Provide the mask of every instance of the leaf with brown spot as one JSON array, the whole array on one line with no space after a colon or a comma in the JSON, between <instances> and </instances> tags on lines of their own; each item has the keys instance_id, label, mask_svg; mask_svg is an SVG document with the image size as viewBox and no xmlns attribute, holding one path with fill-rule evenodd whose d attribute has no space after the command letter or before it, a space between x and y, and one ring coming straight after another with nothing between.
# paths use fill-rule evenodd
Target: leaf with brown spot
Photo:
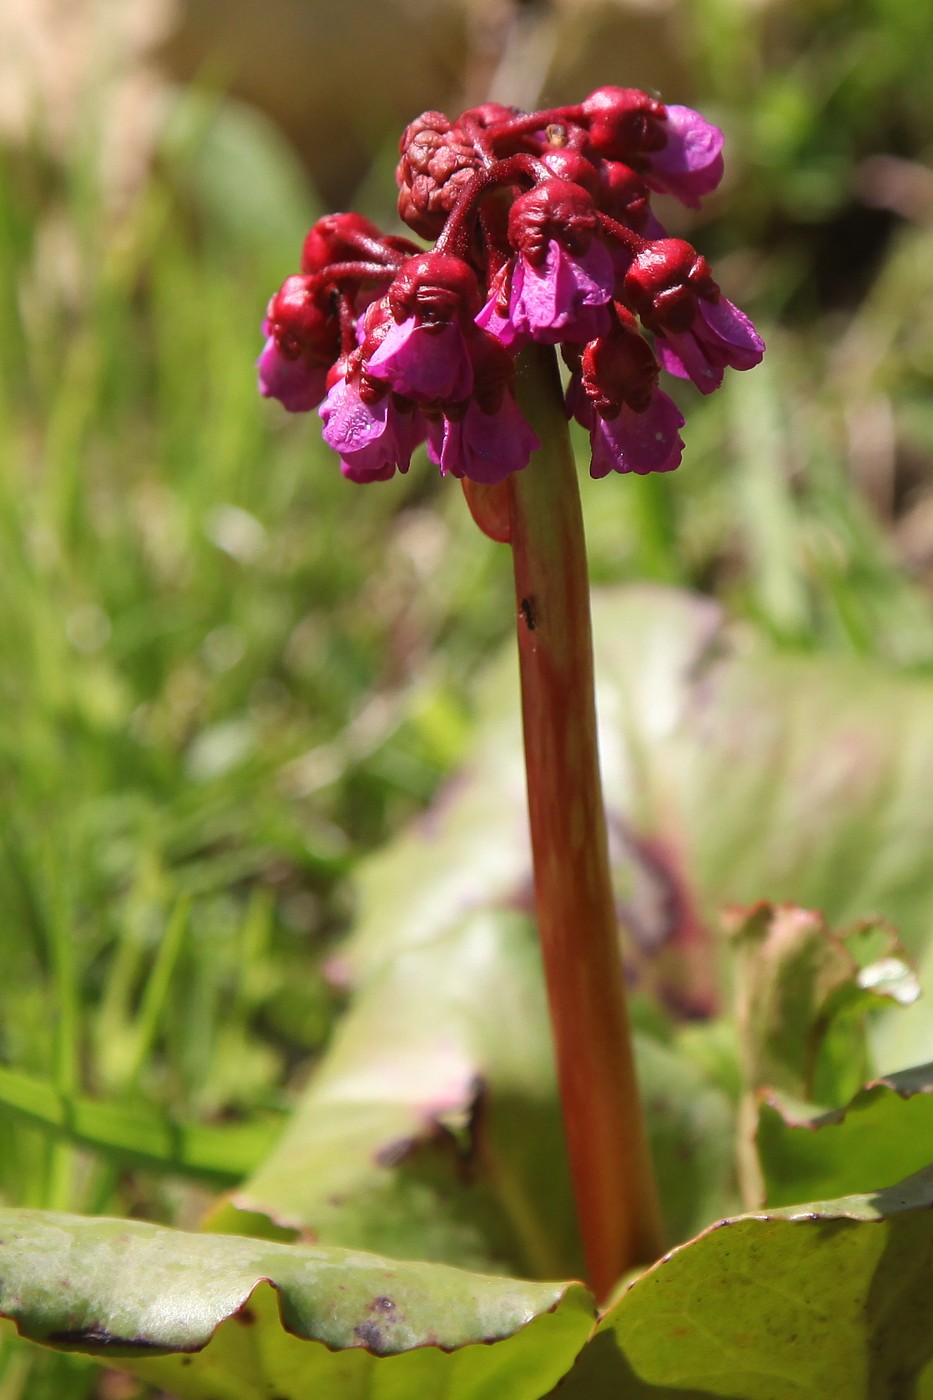
<instances>
[{"instance_id":1,"label":"leaf with brown spot","mask_svg":"<svg viewBox=\"0 0 933 1400\"><path fill-rule=\"evenodd\" d=\"M181 1232L142 1223L10 1210L0 1212L5 1243L0 1250L0 1310L30 1339L112 1362L186 1400L266 1400L272 1394L351 1400L394 1395L444 1395L446 1400L480 1400L499 1384L512 1400L535 1400L565 1372L593 1328L593 1299L579 1283L529 1283L330 1248Z\"/></svg>"}]
</instances>

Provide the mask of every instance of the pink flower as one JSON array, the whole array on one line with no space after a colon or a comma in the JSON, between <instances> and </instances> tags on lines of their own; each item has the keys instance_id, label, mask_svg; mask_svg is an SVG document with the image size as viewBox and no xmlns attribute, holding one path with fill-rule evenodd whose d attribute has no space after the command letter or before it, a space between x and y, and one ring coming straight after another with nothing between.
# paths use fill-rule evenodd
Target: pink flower
<instances>
[{"instance_id":1,"label":"pink flower","mask_svg":"<svg viewBox=\"0 0 933 1400\"><path fill-rule=\"evenodd\" d=\"M591 475L598 479L612 472L644 474L675 469L680 463L684 444L678 433L685 420L672 400L657 388L658 366L649 346L638 333L633 318L622 315L608 337L587 344L580 357L579 370L572 375L567 396L567 412L591 431Z\"/></svg>"},{"instance_id":2,"label":"pink flower","mask_svg":"<svg viewBox=\"0 0 933 1400\"><path fill-rule=\"evenodd\" d=\"M305 239L300 273L287 279L268 307L258 368L261 392L297 413L320 403L325 439L339 453L344 473L356 481L381 480L408 469L413 449L427 437L429 455L442 472L485 492L526 466L539 441L515 402L517 355L529 341L560 346L572 376L566 406L591 432L591 473L671 471L682 460L681 412L657 385L662 367L708 393L721 384L726 368L749 369L762 358L764 344L749 319L722 295L706 260L688 242L669 236L652 211L653 191L668 193L694 208L722 179L722 137L720 130L689 107L666 104L640 89L603 86L578 103L526 114L493 102L466 112L454 123L436 111L418 117L402 139L399 212L417 229L438 241L431 250L382 232L362 216L343 213L320 218Z\"/></svg>"},{"instance_id":3,"label":"pink flower","mask_svg":"<svg viewBox=\"0 0 933 1400\"><path fill-rule=\"evenodd\" d=\"M710 393L721 385L725 367L746 370L760 362L766 347L749 319L721 294L705 260L685 241L670 238L653 242L635 256L624 280L624 295L645 326L655 334L658 352L665 369L679 377L688 378L704 393Z\"/></svg>"},{"instance_id":4,"label":"pink flower","mask_svg":"<svg viewBox=\"0 0 933 1400\"><path fill-rule=\"evenodd\" d=\"M314 275L292 275L270 300L262 329L266 342L257 362L260 392L263 396L277 398L289 412L310 411L325 395L327 373L339 355L339 329L329 290L324 280Z\"/></svg>"},{"instance_id":5,"label":"pink flower","mask_svg":"<svg viewBox=\"0 0 933 1400\"><path fill-rule=\"evenodd\" d=\"M540 447L539 439L523 416L509 390L504 390L498 410L489 414L476 400L471 400L462 417L434 419L428 424L428 455L444 475L467 478L483 484L493 484L526 467L532 453Z\"/></svg>"},{"instance_id":6,"label":"pink flower","mask_svg":"<svg viewBox=\"0 0 933 1400\"><path fill-rule=\"evenodd\" d=\"M590 146L602 157L636 166L651 189L672 195L691 207L698 207L701 197L716 188L723 174L722 132L690 108L676 105L666 106L639 90L607 86L592 92L582 105L588 121Z\"/></svg>"},{"instance_id":7,"label":"pink flower","mask_svg":"<svg viewBox=\"0 0 933 1400\"><path fill-rule=\"evenodd\" d=\"M374 393L373 387L362 381L357 367L336 381L319 410L324 423L323 438L339 454L343 475L357 483L390 479L397 469L403 473L408 470L412 453L425 437L425 419L412 407L400 407L391 391Z\"/></svg>"},{"instance_id":8,"label":"pink flower","mask_svg":"<svg viewBox=\"0 0 933 1400\"><path fill-rule=\"evenodd\" d=\"M535 266L523 256L519 258L513 277L508 319L517 333L547 344L555 344L562 341L586 342L605 332L609 326L608 306L615 281L615 270L611 256L603 244L594 239L586 251L576 256L570 255L556 239L550 239L543 266Z\"/></svg>"},{"instance_id":9,"label":"pink flower","mask_svg":"<svg viewBox=\"0 0 933 1400\"><path fill-rule=\"evenodd\" d=\"M465 337L459 322L420 322L412 315L400 324L391 324L388 331L366 362L367 372L391 386L395 392L424 404L460 402L469 397L473 381L471 365Z\"/></svg>"},{"instance_id":10,"label":"pink flower","mask_svg":"<svg viewBox=\"0 0 933 1400\"><path fill-rule=\"evenodd\" d=\"M362 345L367 374L390 385L395 392L422 404L441 405L464 402L473 388L473 372L466 334L474 332L473 318L480 306L479 292L475 274L463 259L434 251L408 259L398 271L381 306L381 315L371 317L371 330Z\"/></svg>"},{"instance_id":11,"label":"pink flower","mask_svg":"<svg viewBox=\"0 0 933 1400\"><path fill-rule=\"evenodd\" d=\"M668 329L656 337L656 348L663 367L670 373L681 378L689 378L702 393L709 394L720 386L727 366L742 371L754 367L763 357L765 345L749 318L736 306L720 294L717 300L696 297L696 309L691 326L684 330Z\"/></svg>"},{"instance_id":12,"label":"pink flower","mask_svg":"<svg viewBox=\"0 0 933 1400\"><path fill-rule=\"evenodd\" d=\"M300 351L296 357L288 357L279 346L274 336L269 335L257 361L259 390L262 396L278 399L288 412L308 412L319 404L325 395L328 366L314 366Z\"/></svg>"},{"instance_id":13,"label":"pink flower","mask_svg":"<svg viewBox=\"0 0 933 1400\"><path fill-rule=\"evenodd\" d=\"M666 106L666 119L662 125L667 137L665 145L647 155L644 179L651 189L672 195L689 207L698 208L702 197L714 190L721 181L724 167L722 154L723 132L690 108L677 105Z\"/></svg>"},{"instance_id":14,"label":"pink flower","mask_svg":"<svg viewBox=\"0 0 933 1400\"><path fill-rule=\"evenodd\" d=\"M496 322L501 313L501 288L496 288L480 323L510 346L522 335L550 345L563 341L584 342L600 334L609 324L608 307L615 285L615 271L610 253L596 236L598 221L592 195L581 185L556 177L544 181L515 200L509 213L508 237L518 256L512 275L508 312L509 329Z\"/></svg>"},{"instance_id":15,"label":"pink flower","mask_svg":"<svg viewBox=\"0 0 933 1400\"><path fill-rule=\"evenodd\" d=\"M676 469L680 463L684 445L679 432L685 421L678 408L666 394L656 388L646 409L639 412L624 402L617 416L605 419L594 412L595 421L591 429L591 477L601 478L613 471L643 475L653 472L664 472Z\"/></svg>"}]
</instances>

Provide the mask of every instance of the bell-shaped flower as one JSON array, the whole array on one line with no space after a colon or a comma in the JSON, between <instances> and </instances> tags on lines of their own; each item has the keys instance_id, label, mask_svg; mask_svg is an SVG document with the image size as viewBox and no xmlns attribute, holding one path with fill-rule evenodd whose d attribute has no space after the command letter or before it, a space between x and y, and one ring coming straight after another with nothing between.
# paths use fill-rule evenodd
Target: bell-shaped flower
<instances>
[{"instance_id":1,"label":"bell-shaped flower","mask_svg":"<svg viewBox=\"0 0 933 1400\"><path fill-rule=\"evenodd\" d=\"M343 475L357 483L389 479L396 470L407 473L412 453L425 438L426 426L423 417L410 402L399 402L397 396L383 386L368 381L359 368L359 352L355 352L345 373L335 381L319 411L324 424L323 439L339 454Z\"/></svg>"},{"instance_id":2,"label":"bell-shaped flower","mask_svg":"<svg viewBox=\"0 0 933 1400\"><path fill-rule=\"evenodd\" d=\"M650 244L635 256L622 284L627 303L655 335L661 363L671 374L690 379L704 393L711 393L721 384L725 367L746 370L759 363L766 347L749 319L720 293L706 262L690 244L678 239L663 239Z\"/></svg>"},{"instance_id":3,"label":"bell-shaped flower","mask_svg":"<svg viewBox=\"0 0 933 1400\"><path fill-rule=\"evenodd\" d=\"M325 396L328 367L313 365L300 351L292 357L286 355L273 335L267 335L265 345L257 361L259 391L263 396L277 399L287 411L294 413L309 411L318 405ZM269 325L265 321L264 330Z\"/></svg>"},{"instance_id":4,"label":"bell-shaped flower","mask_svg":"<svg viewBox=\"0 0 933 1400\"><path fill-rule=\"evenodd\" d=\"M509 238L518 255L512 274L508 313L508 330L504 333L488 303L480 323L497 335L504 345L512 345L522 336L551 345L562 341L585 342L608 330L610 322L607 308L613 293L616 277L612 256L596 235L597 221L592 195L580 185L556 177L545 181L514 201L509 216Z\"/></svg>"},{"instance_id":5,"label":"bell-shaped flower","mask_svg":"<svg viewBox=\"0 0 933 1400\"><path fill-rule=\"evenodd\" d=\"M428 454L444 475L467 478L490 486L528 465L532 453L540 447L539 440L518 407L513 394L514 366L511 354L490 334L478 330L472 345L475 380L474 395L466 406L432 418L428 425Z\"/></svg>"},{"instance_id":6,"label":"bell-shaped flower","mask_svg":"<svg viewBox=\"0 0 933 1400\"><path fill-rule=\"evenodd\" d=\"M658 366L650 346L639 334L633 317L620 308L611 335L587 344L579 358L579 367L572 375L567 396L567 412L591 432L591 475L599 479L611 472L644 474L674 470L681 461L683 444L679 431L685 420L674 402L657 387Z\"/></svg>"},{"instance_id":7,"label":"bell-shaped flower","mask_svg":"<svg viewBox=\"0 0 933 1400\"><path fill-rule=\"evenodd\" d=\"M423 404L437 404L462 401L469 396L472 388L472 372L463 330L457 321L445 324L419 322L416 317L408 317L400 325L393 324L367 361L367 370L374 377L389 385L398 393Z\"/></svg>"},{"instance_id":8,"label":"bell-shaped flower","mask_svg":"<svg viewBox=\"0 0 933 1400\"><path fill-rule=\"evenodd\" d=\"M692 109L677 105L667 106L640 90L606 86L591 93L581 105L587 120L590 146L603 158L637 165L647 185L653 190L671 194L689 207L698 207L701 197L717 187L723 174L723 133Z\"/></svg>"},{"instance_id":9,"label":"bell-shaped flower","mask_svg":"<svg viewBox=\"0 0 933 1400\"><path fill-rule=\"evenodd\" d=\"M671 471L679 466L684 446L679 430L684 426L684 417L668 395L655 388L646 409L636 410L624 402L616 417L606 418L594 413L595 421L591 429L591 477L602 478L611 472L644 474Z\"/></svg>"},{"instance_id":10,"label":"bell-shaped flower","mask_svg":"<svg viewBox=\"0 0 933 1400\"><path fill-rule=\"evenodd\" d=\"M473 374L466 333L473 330L473 318L480 305L475 275L464 260L442 253L427 253L404 263L380 306L381 322L373 318L372 331L362 345L368 375L389 385L397 393L427 406L463 402L472 392Z\"/></svg>"},{"instance_id":11,"label":"bell-shaped flower","mask_svg":"<svg viewBox=\"0 0 933 1400\"><path fill-rule=\"evenodd\" d=\"M540 441L520 411L511 392L506 390L498 410L490 414L475 400L470 400L463 415L451 418L445 415L428 423L428 455L443 474L487 484L493 484L526 467L533 452L540 447Z\"/></svg>"},{"instance_id":12,"label":"bell-shaped flower","mask_svg":"<svg viewBox=\"0 0 933 1400\"><path fill-rule=\"evenodd\" d=\"M663 367L676 377L689 378L702 393L709 394L721 385L726 367L745 371L760 363L766 347L749 318L736 306L720 294L716 300L696 297L695 312L690 326L683 330L671 328L656 337L656 348Z\"/></svg>"},{"instance_id":13,"label":"bell-shaped flower","mask_svg":"<svg viewBox=\"0 0 933 1400\"><path fill-rule=\"evenodd\" d=\"M615 280L615 270L611 255L601 242L594 240L586 251L576 256L570 255L557 239L550 239L543 266L536 266L521 256L513 274L509 319L515 331L536 341L553 344L563 341L585 342L603 333L609 326L607 307Z\"/></svg>"},{"instance_id":14,"label":"bell-shaped flower","mask_svg":"<svg viewBox=\"0 0 933 1400\"><path fill-rule=\"evenodd\" d=\"M269 302L262 329L266 342L257 362L260 394L279 400L289 412L307 412L320 403L326 391L327 374L339 355L339 326L328 287L322 278L314 275L293 275L288 278Z\"/></svg>"},{"instance_id":15,"label":"bell-shaped flower","mask_svg":"<svg viewBox=\"0 0 933 1400\"><path fill-rule=\"evenodd\" d=\"M713 191L720 184L724 167L722 152L723 134L719 128L708 122L697 112L685 106L670 105L665 108L665 119L662 125L666 135L665 145L659 150L653 151L646 157L645 181L652 190L672 195L688 207L699 208L702 197Z\"/></svg>"}]
</instances>

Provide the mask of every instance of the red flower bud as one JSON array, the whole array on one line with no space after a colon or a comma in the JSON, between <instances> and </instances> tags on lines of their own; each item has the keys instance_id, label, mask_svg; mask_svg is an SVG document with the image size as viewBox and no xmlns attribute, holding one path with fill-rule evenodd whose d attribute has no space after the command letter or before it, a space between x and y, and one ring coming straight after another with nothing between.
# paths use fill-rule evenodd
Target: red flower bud
<instances>
[{"instance_id":1,"label":"red flower bud","mask_svg":"<svg viewBox=\"0 0 933 1400\"><path fill-rule=\"evenodd\" d=\"M608 336L588 343L583 351L581 365L583 389L601 417L610 418L617 416L624 402L637 412L647 411L658 382L659 368L651 347L633 326L619 324Z\"/></svg>"},{"instance_id":2,"label":"red flower bud","mask_svg":"<svg viewBox=\"0 0 933 1400\"><path fill-rule=\"evenodd\" d=\"M354 259L359 256L358 239L385 241L379 229L370 221L363 216L355 213L338 213L325 216L317 221L306 235L301 258L301 270L305 273L323 271L330 263Z\"/></svg>"},{"instance_id":3,"label":"red flower bud","mask_svg":"<svg viewBox=\"0 0 933 1400\"><path fill-rule=\"evenodd\" d=\"M285 359L294 360L303 357L311 364L329 365L340 355L339 324L330 289L321 277L312 275L294 275L287 278L269 304L266 321L266 333L272 336Z\"/></svg>"},{"instance_id":4,"label":"red flower bud","mask_svg":"<svg viewBox=\"0 0 933 1400\"><path fill-rule=\"evenodd\" d=\"M614 219L639 232L646 227L650 213L649 192L647 185L631 167L621 162L607 160L600 163L600 207Z\"/></svg>"},{"instance_id":5,"label":"red flower bud","mask_svg":"<svg viewBox=\"0 0 933 1400\"><path fill-rule=\"evenodd\" d=\"M396 181L399 187L398 211L401 218L418 234L429 239L437 238L463 187L469 182L479 164L472 143L460 128L453 126L443 113L427 111L407 126L400 142L401 157L396 168Z\"/></svg>"},{"instance_id":6,"label":"red flower bud","mask_svg":"<svg viewBox=\"0 0 933 1400\"><path fill-rule=\"evenodd\" d=\"M578 255L586 252L590 245L597 223L593 197L580 185L564 179L555 178L545 181L515 200L510 211L508 228L510 243L534 266L542 265L546 257L550 240L555 240L571 254Z\"/></svg>"},{"instance_id":7,"label":"red flower bud","mask_svg":"<svg viewBox=\"0 0 933 1400\"><path fill-rule=\"evenodd\" d=\"M666 114L665 105L638 89L605 86L592 92L581 105L588 125L590 145L601 156L626 162L635 156L663 149L668 138L662 122Z\"/></svg>"},{"instance_id":8,"label":"red flower bud","mask_svg":"<svg viewBox=\"0 0 933 1400\"><path fill-rule=\"evenodd\" d=\"M428 252L408 260L398 272L387 294L388 305L396 322L400 323L410 317L415 317L420 324L448 324L457 319L469 324L482 305L476 275L465 261L450 254Z\"/></svg>"},{"instance_id":9,"label":"red flower bud","mask_svg":"<svg viewBox=\"0 0 933 1400\"><path fill-rule=\"evenodd\" d=\"M653 242L636 255L624 279L625 299L647 327L653 330L684 331L690 327L695 313L697 295L714 302L718 297L719 290L711 275L708 263L689 243L678 239L661 239Z\"/></svg>"},{"instance_id":10,"label":"red flower bud","mask_svg":"<svg viewBox=\"0 0 933 1400\"><path fill-rule=\"evenodd\" d=\"M546 148L540 155L541 163L546 166L553 176L579 185L595 198L598 196L600 185L599 175L593 163L570 148L553 146Z\"/></svg>"}]
</instances>

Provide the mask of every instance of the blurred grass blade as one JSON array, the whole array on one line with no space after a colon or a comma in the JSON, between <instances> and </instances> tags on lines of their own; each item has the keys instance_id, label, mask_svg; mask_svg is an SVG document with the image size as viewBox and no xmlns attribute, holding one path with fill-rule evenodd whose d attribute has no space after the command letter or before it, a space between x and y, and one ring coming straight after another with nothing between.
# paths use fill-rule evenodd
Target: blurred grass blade
<instances>
[{"instance_id":1,"label":"blurred grass blade","mask_svg":"<svg viewBox=\"0 0 933 1400\"><path fill-rule=\"evenodd\" d=\"M35 1076L0 1067L0 1115L5 1112L48 1132L56 1139L77 1147L90 1148L129 1165L205 1180L219 1186L231 1185L255 1168L270 1146L276 1131L274 1124L254 1123L232 1126L216 1126L181 1122L148 1107L100 1102L59 1092L52 1084Z\"/></svg>"}]
</instances>

